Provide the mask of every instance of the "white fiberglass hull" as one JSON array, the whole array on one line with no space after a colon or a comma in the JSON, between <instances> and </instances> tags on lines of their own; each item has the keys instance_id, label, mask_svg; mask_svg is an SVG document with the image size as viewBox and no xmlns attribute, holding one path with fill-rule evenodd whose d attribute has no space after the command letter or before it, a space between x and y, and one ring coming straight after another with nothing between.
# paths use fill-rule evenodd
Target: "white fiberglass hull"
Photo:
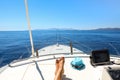
<instances>
[{"instance_id":1,"label":"white fiberglass hull","mask_svg":"<svg viewBox=\"0 0 120 80\"><path fill-rule=\"evenodd\" d=\"M120 65L106 65L94 67L90 64L90 60L89 55L85 54L83 54L83 52L75 48L73 48L73 50L74 54L72 56L70 52L70 48L69 46L61 45L53 45L44 48L38 51L39 53L39 57L30 58L23 60L17 61L13 63L10 64L5 70L0 73L0 80L54 80L55 72L55 60L60 57L63 56L65 57L64 71L63 80L102 80L102 76L103 70L105 67L116 66L120 67ZM83 70L79 70L73 69L71 65L70 66L71 61L76 57L80 57L83 61L85 65L85 68Z\"/></svg>"}]
</instances>

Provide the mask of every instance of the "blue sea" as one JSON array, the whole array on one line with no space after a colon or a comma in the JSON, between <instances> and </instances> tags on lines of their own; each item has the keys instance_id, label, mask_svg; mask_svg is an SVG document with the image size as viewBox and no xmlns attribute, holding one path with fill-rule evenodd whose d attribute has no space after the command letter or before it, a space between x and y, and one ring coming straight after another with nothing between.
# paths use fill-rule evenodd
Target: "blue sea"
<instances>
[{"instance_id":1,"label":"blue sea","mask_svg":"<svg viewBox=\"0 0 120 80\"><path fill-rule=\"evenodd\" d=\"M33 38L35 50L42 48L49 45L58 43L61 44L69 45L70 41L71 42L73 43L73 47L77 48L87 53L88 55L92 50L103 49L108 49L111 55L119 55L120 57L120 31L118 30L34 30L32 31L33 35ZM25 58L29 57L31 54L31 49L29 37L29 32L27 31L0 31L0 67L1 67L13 61L14 60L18 59Z\"/></svg>"}]
</instances>

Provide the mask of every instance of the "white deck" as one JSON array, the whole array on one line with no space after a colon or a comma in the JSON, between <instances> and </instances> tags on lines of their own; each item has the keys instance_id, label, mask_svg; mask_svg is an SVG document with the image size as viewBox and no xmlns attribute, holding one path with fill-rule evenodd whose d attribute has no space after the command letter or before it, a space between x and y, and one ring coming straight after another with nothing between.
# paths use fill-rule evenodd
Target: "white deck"
<instances>
[{"instance_id":1,"label":"white deck","mask_svg":"<svg viewBox=\"0 0 120 80\"><path fill-rule=\"evenodd\" d=\"M65 71L63 76L63 80L101 80L102 73L103 67L104 66L95 67L91 66L90 62L89 55L83 54L81 53L84 53L76 49L74 49L75 52L79 52L79 54L70 55L69 47L67 46L61 45L58 47L55 45L51 46L50 46L43 49L39 50L40 55L52 54L57 53L60 55L54 55L44 56L37 58L32 58L25 60L17 62L10 64L12 67L8 67L1 73L0 74L0 80L54 80L55 64L56 57L57 58L63 56L65 57L65 61L64 70ZM79 56L83 61L85 65L85 69L78 71L80 70L76 70L71 67L70 62L77 56ZM66 55L60 54L59 53L62 53L60 52L65 53L66 53ZM111 66L115 66L117 65L113 65Z\"/></svg>"}]
</instances>

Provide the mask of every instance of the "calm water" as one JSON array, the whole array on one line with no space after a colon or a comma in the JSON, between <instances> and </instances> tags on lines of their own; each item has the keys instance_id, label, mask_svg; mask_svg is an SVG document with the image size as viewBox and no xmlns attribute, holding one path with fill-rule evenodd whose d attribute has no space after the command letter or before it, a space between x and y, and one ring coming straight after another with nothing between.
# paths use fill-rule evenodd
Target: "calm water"
<instances>
[{"instance_id":1,"label":"calm water","mask_svg":"<svg viewBox=\"0 0 120 80\"><path fill-rule=\"evenodd\" d=\"M58 43L63 44L69 45L70 41L72 41L74 47L75 47L87 53L89 53L93 50L102 49L106 48L109 49L110 54L119 55L120 53L120 31L101 31L93 30L89 31L73 30L35 30L37 31L33 31L33 37L35 49L39 49L48 45L55 44L58 42ZM31 54L30 46L29 35L28 31L1 31L0 34L0 67L7 64L16 59L21 58L25 58L30 56Z\"/></svg>"}]
</instances>

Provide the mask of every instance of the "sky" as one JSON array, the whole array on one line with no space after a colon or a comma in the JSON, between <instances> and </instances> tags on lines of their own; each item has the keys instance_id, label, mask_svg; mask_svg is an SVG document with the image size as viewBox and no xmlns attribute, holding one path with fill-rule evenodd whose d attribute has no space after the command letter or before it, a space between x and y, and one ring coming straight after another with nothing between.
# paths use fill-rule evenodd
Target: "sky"
<instances>
[{"instance_id":1,"label":"sky","mask_svg":"<svg viewBox=\"0 0 120 80\"><path fill-rule=\"evenodd\" d=\"M52 28L67 29L74 29L87 30L101 28L120 28L120 0L28 0L28 5L31 28L34 30L35 29L48 29ZM24 0L0 0L0 31L19 30L26 30L28 29L27 24L26 13L25 9L25 5Z\"/></svg>"}]
</instances>

